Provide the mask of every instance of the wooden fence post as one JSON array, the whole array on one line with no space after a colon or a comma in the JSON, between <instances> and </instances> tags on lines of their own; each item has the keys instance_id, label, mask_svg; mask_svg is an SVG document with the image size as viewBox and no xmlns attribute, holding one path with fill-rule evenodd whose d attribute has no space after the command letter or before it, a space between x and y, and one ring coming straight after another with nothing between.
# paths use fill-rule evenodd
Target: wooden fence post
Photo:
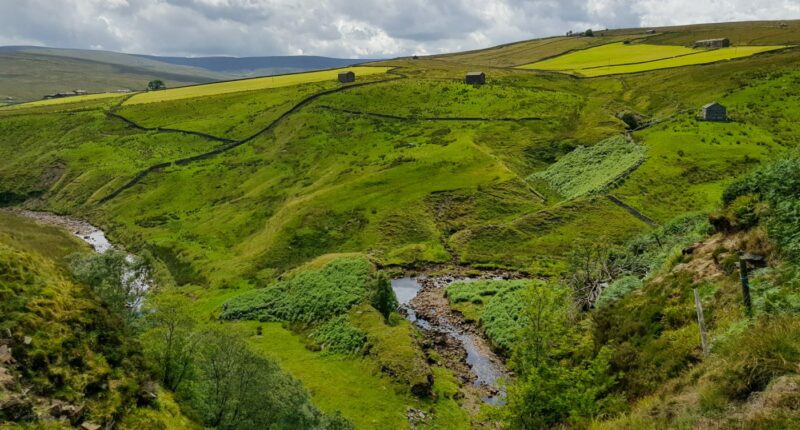
<instances>
[{"instance_id":1,"label":"wooden fence post","mask_svg":"<svg viewBox=\"0 0 800 430\"><path fill-rule=\"evenodd\" d=\"M739 261L740 278L742 286L742 291L743 301L745 308L746 315L751 318L752 314L752 307L750 291L748 275L747 262L743 255Z\"/></svg>"},{"instance_id":2,"label":"wooden fence post","mask_svg":"<svg viewBox=\"0 0 800 430\"><path fill-rule=\"evenodd\" d=\"M702 350L704 355L708 355L709 351L709 346L708 346L706 330L703 313L702 305L700 299L699 293L697 288L694 288L693 292L699 327Z\"/></svg>"}]
</instances>

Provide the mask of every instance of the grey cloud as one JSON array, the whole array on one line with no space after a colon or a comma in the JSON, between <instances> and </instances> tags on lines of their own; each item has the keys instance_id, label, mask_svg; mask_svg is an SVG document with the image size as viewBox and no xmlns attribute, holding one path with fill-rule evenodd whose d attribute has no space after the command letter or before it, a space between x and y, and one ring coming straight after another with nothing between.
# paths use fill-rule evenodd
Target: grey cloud
<instances>
[{"instance_id":1,"label":"grey cloud","mask_svg":"<svg viewBox=\"0 0 800 430\"><path fill-rule=\"evenodd\" d=\"M382 0L24 0L2 0L3 12L0 16L0 43L29 43L60 47L85 48L100 47L111 50L164 55L234 55L238 56L304 54L370 58L471 49L574 30L753 19L784 19L800 16L800 3L796 0L710 0L705 3L688 0Z\"/></svg>"}]
</instances>

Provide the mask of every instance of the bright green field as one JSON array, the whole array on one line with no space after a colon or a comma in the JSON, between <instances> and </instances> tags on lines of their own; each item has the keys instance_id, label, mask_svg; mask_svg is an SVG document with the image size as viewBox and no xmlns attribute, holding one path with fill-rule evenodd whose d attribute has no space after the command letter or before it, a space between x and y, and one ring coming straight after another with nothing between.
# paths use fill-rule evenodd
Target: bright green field
<instances>
[{"instance_id":1,"label":"bright green field","mask_svg":"<svg viewBox=\"0 0 800 430\"><path fill-rule=\"evenodd\" d=\"M283 87L307 83L335 80L340 72L347 71L355 71L357 80L362 76L386 73L392 67L377 67L358 66L349 68L301 73L240 80L169 89L162 91L156 91L138 94L126 102L126 104L137 104L157 102L216 95L246 91Z\"/></svg>"},{"instance_id":2,"label":"bright green field","mask_svg":"<svg viewBox=\"0 0 800 430\"><path fill-rule=\"evenodd\" d=\"M560 71L588 77L593 77L606 75L632 73L668 68L702 64L745 57L760 53L786 48L786 46L738 46L713 50L695 49L680 46L614 43L571 53L551 59L519 67L528 69Z\"/></svg>"},{"instance_id":3,"label":"bright green field","mask_svg":"<svg viewBox=\"0 0 800 430\"><path fill-rule=\"evenodd\" d=\"M542 61L522 66L520 68L544 70L571 71L624 64L646 62L698 53L702 51L682 46L675 46L640 44L625 44L621 42L608 44L574 52Z\"/></svg>"}]
</instances>

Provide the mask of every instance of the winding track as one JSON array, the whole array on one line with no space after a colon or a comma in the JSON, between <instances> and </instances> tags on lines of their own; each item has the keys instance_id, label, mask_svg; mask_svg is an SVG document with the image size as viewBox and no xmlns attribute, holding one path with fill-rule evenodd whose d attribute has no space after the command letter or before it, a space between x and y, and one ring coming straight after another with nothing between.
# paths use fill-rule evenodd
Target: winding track
<instances>
[{"instance_id":1,"label":"winding track","mask_svg":"<svg viewBox=\"0 0 800 430\"><path fill-rule=\"evenodd\" d=\"M247 143L272 130L286 118L317 99L321 97L359 87L393 81L408 78L403 74L393 69L386 73L396 75L396 78L353 84L313 94L303 99L270 123L265 127L254 134L242 140L231 140L203 133L165 128L148 128L123 117L115 112L128 98L124 99L107 113L110 117L120 119L135 128L146 131L153 131L188 134L223 142L224 145L200 154L171 161L155 164L140 172L129 181L98 201L98 205L105 203L142 181L149 173L157 171L173 165L186 165L193 162L207 159Z\"/></svg>"}]
</instances>

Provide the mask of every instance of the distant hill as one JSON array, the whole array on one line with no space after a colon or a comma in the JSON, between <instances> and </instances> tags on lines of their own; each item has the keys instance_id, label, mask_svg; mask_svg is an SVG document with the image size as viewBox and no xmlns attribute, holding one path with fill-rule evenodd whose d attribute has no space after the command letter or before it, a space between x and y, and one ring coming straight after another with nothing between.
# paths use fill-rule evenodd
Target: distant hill
<instances>
[{"instance_id":1,"label":"distant hill","mask_svg":"<svg viewBox=\"0 0 800 430\"><path fill-rule=\"evenodd\" d=\"M315 56L278 56L256 57L165 57L159 56L137 55L138 57L171 64L199 68L214 72L245 77L297 72L322 69L337 68L373 61L365 59L346 59Z\"/></svg>"},{"instance_id":2,"label":"distant hill","mask_svg":"<svg viewBox=\"0 0 800 430\"><path fill-rule=\"evenodd\" d=\"M342 67L371 60L343 59L310 56L252 57L246 58L224 57L204 57L192 58L147 56L96 50L67 49L25 46L0 46L0 105L41 99L46 94L82 89L91 92L144 89L151 79L161 79L170 87L212 82L247 77Z\"/></svg>"}]
</instances>

